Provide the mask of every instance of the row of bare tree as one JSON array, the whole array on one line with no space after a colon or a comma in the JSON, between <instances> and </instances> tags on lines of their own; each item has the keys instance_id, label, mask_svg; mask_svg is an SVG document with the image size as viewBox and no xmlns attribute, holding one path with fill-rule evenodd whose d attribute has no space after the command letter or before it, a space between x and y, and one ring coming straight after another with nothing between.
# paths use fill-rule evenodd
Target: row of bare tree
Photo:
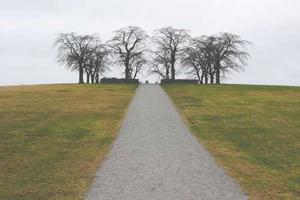
<instances>
[{"instance_id":1,"label":"row of bare tree","mask_svg":"<svg viewBox=\"0 0 300 200\"><path fill-rule=\"evenodd\" d=\"M148 73L157 75L163 79L175 79L178 71L186 73L190 77L197 78L200 84L215 83L220 84L221 80L226 74L232 70L238 71L245 66L249 56L247 49L248 41L242 39L237 35L229 33L221 33L216 35L195 37L191 37L187 30L168 27L155 30L152 37L148 36L140 27L130 26L115 31L112 39L105 43L101 43L97 35L79 35L74 33L60 34L54 43L58 48L58 61L62 64L66 64L71 70L75 70L79 72L79 83L84 83L83 77L86 73L86 83L98 83L101 75L108 70L110 65L124 66L125 79L135 79L142 69L148 67Z\"/></svg>"},{"instance_id":2,"label":"row of bare tree","mask_svg":"<svg viewBox=\"0 0 300 200\"><path fill-rule=\"evenodd\" d=\"M73 33L62 33L56 38L54 45L58 46L58 53L57 60L62 64L64 64L73 71L79 71L79 83L84 83L84 73L86 73L86 83L99 83L99 79L102 74L107 70L109 70L108 65L108 58L109 52L104 44L101 43L99 38L95 35L80 35Z\"/></svg>"},{"instance_id":3,"label":"row of bare tree","mask_svg":"<svg viewBox=\"0 0 300 200\"><path fill-rule=\"evenodd\" d=\"M241 39L238 35L227 33L221 33L221 34L209 36L203 36L190 39L188 45L183 49L182 53L181 62L186 69L187 74L198 79L199 83L203 83L207 84L209 81L211 84L215 83L220 84L221 78L225 78L227 73L231 70L238 71L242 69L247 63L248 58L249 54L247 50L247 46L249 42Z\"/></svg>"}]
</instances>

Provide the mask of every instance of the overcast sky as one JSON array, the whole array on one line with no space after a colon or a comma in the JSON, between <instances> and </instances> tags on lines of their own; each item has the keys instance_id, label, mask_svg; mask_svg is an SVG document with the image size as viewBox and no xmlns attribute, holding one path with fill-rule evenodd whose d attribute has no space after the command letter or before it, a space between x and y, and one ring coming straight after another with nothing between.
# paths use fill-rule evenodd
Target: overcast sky
<instances>
[{"instance_id":1,"label":"overcast sky","mask_svg":"<svg viewBox=\"0 0 300 200\"><path fill-rule=\"evenodd\" d=\"M0 85L77 82L78 75L69 71L56 63L56 49L52 47L55 37L62 32L98 33L103 42L111 38L113 30L129 25L139 26L151 34L154 29L166 26L189 29L192 35L211 34L221 32L228 32L239 34L243 39L250 40L253 44L250 49L251 57L245 71L231 74L226 83L243 83L293 85L300 85L300 0L147 0L25 0L0 0ZM152 77L140 76L141 79L156 80ZM120 76L115 71L110 75Z\"/></svg>"}]
</instances>

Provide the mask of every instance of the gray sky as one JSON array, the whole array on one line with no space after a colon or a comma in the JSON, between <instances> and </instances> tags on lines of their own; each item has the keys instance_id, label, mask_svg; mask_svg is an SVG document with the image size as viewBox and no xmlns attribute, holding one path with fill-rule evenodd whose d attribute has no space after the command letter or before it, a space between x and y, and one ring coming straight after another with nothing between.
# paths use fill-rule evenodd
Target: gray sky
<instances>
[{"instance_id":1,"label":"gray sky","mask_svg":"<svg viewBox=\"0 0 300 200\"><path fill-rule=\"evenodd\" d=\"M251 57L248 65L242 73L232 73L226 82L231 83L277 84L282 85L300 85L300 0L168 0L80 0L8 0L0 0L0 85L48 83L77 82L77 73L72 73L56 63L56 49L52 47L55 37L62 32L98 33L102 40L106 41L111 37L114 30L129 25L139 26L151 34L154 29L166 26L189 29L192 35L211 34L221 32L233 32L254 43L250 49ZM140 76L141 79L156 80L152 77ZM114 71L107 76L120 76Z\"/></svg>"}]
</instances>

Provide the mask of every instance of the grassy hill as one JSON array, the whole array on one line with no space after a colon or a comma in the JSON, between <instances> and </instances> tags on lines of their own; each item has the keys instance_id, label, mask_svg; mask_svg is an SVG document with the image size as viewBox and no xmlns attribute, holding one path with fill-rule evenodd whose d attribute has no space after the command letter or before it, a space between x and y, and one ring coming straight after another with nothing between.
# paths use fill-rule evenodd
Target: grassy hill
<instances>
[{"instance_id":1,"label":"grassy hill","mask_svg":"<svg viewBox=\"0 0 300 200\"><path fill-rule=\"evenodd\" d=\"M0 199L13 200L51 199L53 200L82 199L94 175L98 164L107 152L115 137L121 121L135 90L135 85L67 85L44 85L9 87L0 87Z\"/></svg>"},{"instance_id":2,"label":"grassy hill","mask_svg":"<svg viewBox=\"0 0 300 200\"><path fill-rule=\"evenodd\" d=\"M300 87L259 86L243 85L165 85L164 88L178 108L184 119L189 126L191 130L199 140L214 156L219 163L226 168L227 172L239 182L252 199L299 199L300 193L300 91Z\"/></svg>"}]
</instances>

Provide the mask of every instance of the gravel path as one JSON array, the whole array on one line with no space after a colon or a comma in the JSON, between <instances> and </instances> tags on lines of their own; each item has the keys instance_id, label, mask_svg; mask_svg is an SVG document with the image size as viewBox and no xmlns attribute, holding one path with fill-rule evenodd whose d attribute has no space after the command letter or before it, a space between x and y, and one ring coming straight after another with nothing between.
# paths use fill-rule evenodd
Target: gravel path
<instances>
[{"instance_id":1,"label":"gravel path","mask_svg":"<svg viewBox=\"0 0 300 200\"><path fill-rule=\"evenodd\" d=\"M99 170L96 175L94 183L87 195L87 200L203 200L224 200L247 199L246 195L241 192L238 185L234 183L230 177L219 167L215 163L211 156L196 140L185 126L176 110L160 86L156 85L140 85L129 108L127 116L120 131L120 133L113 146L111 151Z\"/></svg>"}]
</instances>

